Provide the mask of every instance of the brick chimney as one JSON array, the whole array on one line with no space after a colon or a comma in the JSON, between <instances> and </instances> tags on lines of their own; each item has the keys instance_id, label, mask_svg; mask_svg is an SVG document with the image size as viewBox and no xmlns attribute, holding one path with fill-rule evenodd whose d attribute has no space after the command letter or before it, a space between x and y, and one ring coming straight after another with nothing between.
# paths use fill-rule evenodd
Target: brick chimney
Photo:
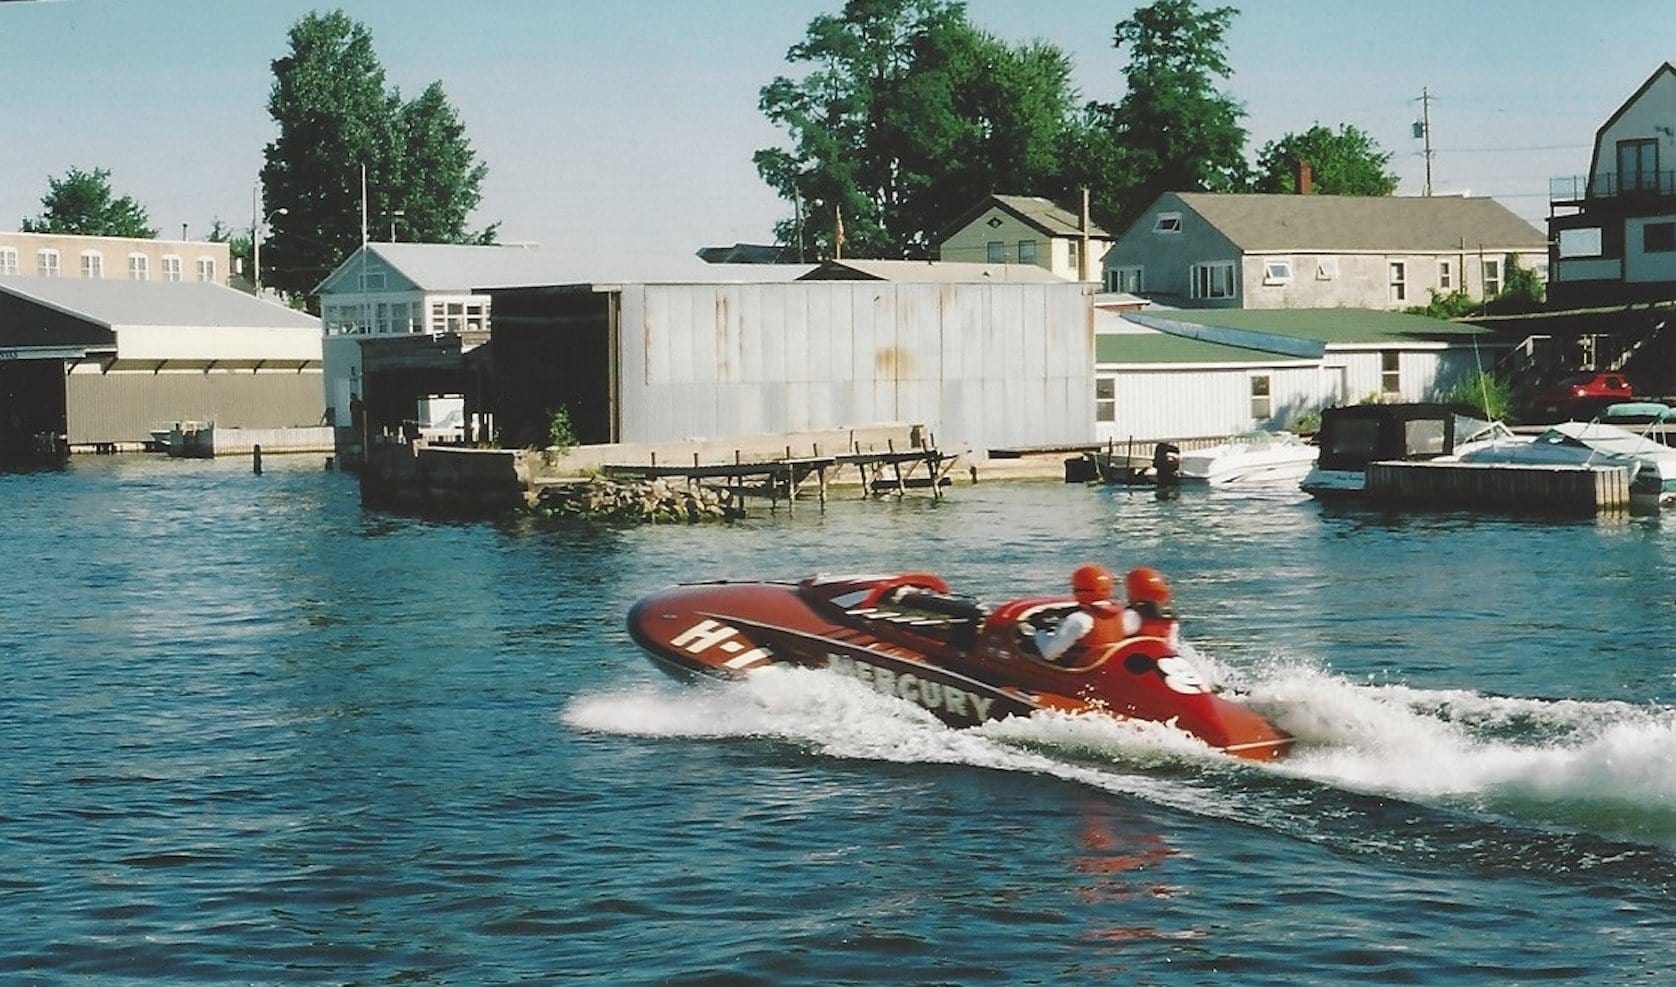
<instances>
[{"instance_id":1,"label":"brick chimney","mask_svg":"<svg viewBox=\"0 0 1676 987\"><path fill-rule=\"evenodd\" d=\"M1312 166L1308 160L1300 160L1297 165L1296 182L1296 192L1300 195L1313 195L1313 181Z\"/></svg>"}]
</instances>

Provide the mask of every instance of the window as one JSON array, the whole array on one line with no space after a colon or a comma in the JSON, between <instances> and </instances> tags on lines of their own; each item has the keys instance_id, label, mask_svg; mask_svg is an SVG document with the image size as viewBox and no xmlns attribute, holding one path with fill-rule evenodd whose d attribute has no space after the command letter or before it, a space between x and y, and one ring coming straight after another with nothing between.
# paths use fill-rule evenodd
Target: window
<instances>
[{"instance_id":1,"label":"window","mask_svg":"<svg viewBox=\"0 0 1676 987\"><path fill-rule=\"evenodd\" d=\"M85 278L102 278L102 253L96 250L88 250L82 252L80 256L80 268L81 276Z\"/></svg>"},{"instance_id":2,"label":"window","mask_svg":"<svg viewBox=\"0 0 1676 987\"><path fill-rule=\"evenodd\" d=\"M216 265L214 257L199 257L196 262L197 272L197 280L201 282L216 282Z\"/></svg>"},{"instance_id":3,"label":"window","mask_svg":"<svg viewBox=\"0 0 1676 987\"><path fill-rule=\"evenodd\" d=\"M1116 401L1114 377L1096 377L1095 382L1095 404L1096 422L1111 423L1116 421L1115 409Z\"/></svg>"},{"instance_id":4,"label":"window","mask_svg":"<svg viewBox=\"0 0 1676 987\"><path fill-rule=\"evenodd\" d=\"M1578 257L1599 257L1602 252L1602 231L1600 227L1566 229L1559 231L1558 244L1558 256L1562 259Z\"/></svg>"},{"instance_id":5,"label":"window","mask_svg":"<svg viewBox=\"0 0 1676 987\"><path fill-rule=\"evenodd\" d=\"M1483 293L1486 299L1501 294L1501 263L1500 259L1485 258L1482 262Z\"/></svg>"},{"instance_id":6,"label":"window","mask_svg":"<svg viewBox=\"0 0 1676 987\"><path fill-rule=\"evenodd\" d=\"M1381 353L1381 394L1389 396L1401 395L1400 369L1400 353L1393 351L1386 351Z\"/></svg>"},{"instance_id":7,"label":"window","mask_svg":"<svg viewBox=\"0 0 1676 987\"><path fill-rule=\"evenodd\" d=\"M1336 279L1338 275L1338 257L1324 257L1317 260L1315 270L1315 279L1319 281L1328 281Z\"/></svg>"},{"instance_id":8,"label":"window","mask_svg":"<svg viewBox=\"0 0 1676 987\"><path fill-rule=\"evenodd\" d=\"M0 275L17 275L19 271L17 249L12 247L0 247Z\"/></svg>"},{"instance_id":9,"label":"window","mask_svg":"<svg viewBox=\"0 0 1676 987\"><path fill-rule=\"evenodd\" d=\"M1272 417L1273 412L1271 387L1272 383L1271 376L1267 374L1255 374L1250 377L1250 413L1253 420L1266 421Z\"/></svg>"},{"instance_id":10,"label":"window","mask_svg":"<svg viewBox=\"0 0 1676 987\"><path fill-rule=\"evenodd\" d=\"M1159 213L1155 218L1153 233L1181 233L1182 225L1181 214L1174 212L1168 213Z\"/></svg>"},{"instance_id":11,"label":"window","mask_svg":"<svg viewBox=\"0 0 1676 987\"><path fill-rule=\"evenodd\" d=\"M1454 273L1453 260L1438 260L1438 284L1440 291L1449 292L1453 290Z\"/></svg>"},{"instance_id":12,"label":"window","mask_svg":"<svg viewBox=\"0 0 1676 987\"><path fill-rule=\"evenodd\" d=\"M56 277L60 274L59 255L58 250L50 249L42 249L37 252L37 270L40 277Z\"/></svg>"},{"instance_id":13,"label":"window","mask_svg":"<svg viewBox=\"0 0 1676 987\"><path fill-rule=\"evenodd\" d=\"M149 257L143 253L130 253L128 257L128 275L131 280L144 281L149 280Z\"/></svg>"},{"instance_id":14,"label":"window","mask_svg":"<svg viewBox=\"0 0 1676 987\"><path fill-rule=\"evenodd\" d=\"M1264 271L1263 284L1272 286L1289 284L1292 279L1292 261L1288 258L1273 258L1264 262Z\"/></svg>"},{"instance_id":15,"label":"window","mask_svg":"<svg viewBox=\"0 0 1676 987\"><path fill-rule=\"evenodd\" d=\"M1657 141L1652 139L1637 139L1618 142L1617 150L1619 188L1621 192L1657 192L1659 187Z\"/></svg>"},{"instance_id":16,"label":"window","mask_svg":"<svg viewBox=\"0 0 1676 987\"><path fill-rule=\"evenodd\" d=\"M176 255L163 255L162 260L162 276L164 281L173 282L178 282L182 280L182 262L180 257Z\"/></svg>"},{"instance_id":17,"label":"window","mask_svg":"<svg viewBox=\"0 0 1676 987\"><path fill-rule=\"evenodd\" d=\"M1212 299L1231 298L1235 296L1234 275L1234 266L1232 262L1219 262L1194 265L1191 271L1191 294L1194 299Z\"/></svg>"},{"instance_id":18,"label":"window","mask_svg":"<svg viewBox=\"0 0 1676 987\"><path fill-rule=\"evenodd\" d=\"M1077 279L1081 281L1082 273L1081 244L1076 240L1070 240L1068 244L1068 255L1070 267Z\"/></svg>"},{"instance_id":19,"label":"window","mask_svg":"<svg viewBox=\"0 0 1676 987\"><path fill-rule=\"evenodd\" d=\"M1392 301L1400 302L1406 300L1406 263L1399 261L1389 263L1390 297Z\"/></svg>"},{"instance_id":20,"label":"window","mask_svg":"<svg viewBox=\"0 0 1676 987\"><path fill-rule=\"evenodd\" d=\"M1017 245L1017 259L1020 264L1037 264L1037 243L1033 240L1020 240Z\"/></svg>"},{"instance_id":21,"label":"window","mask_svg":"<svg viewBox=\"0 0 1676 987\"><path fill-rule=\"evenodd\" d=\"M988 263L995 263L993 264L1005 263L1006 259L1005 244L1001 241L990 241L987 245L986 259Z\"/></svg>"},{"instance_id":22,"label":"window","mask_svg":"<svg viewBox=\"0 0 1676 987\"><path fill-rule=\"evenodd\" d=\"M383 290L386 286L386 278L384 270L367 272L363 270L359 276L360 291L376 291Z\"/></svg>"},{"instance_id":23,"label":"window","mask_svg":"<svg viewBox=\"0 0 1676 987\"><path fill-rule=\"evenodd\" d=\"M1124 266L1111 269L1112 277L1111 290L1139 294L1144 291L1144 268L1140 266Z\"/></svg>"},{"instance_id":24,"label":"window","mask_svg":"<svg viewBox=\"0 0 1676 987\"><path fill-rule=\"evenodd\" d=\"M1643 228L1643 251L1649 253L1676 252L1676 222L1647 223Z\"/></svg>"},{"instance_id":25,"label":"window","mask_svg":"<svg viewBox=\"0 0 1676 987\"><path fill-rule=\"evenodd\" d=\"M457 298L432 301L428 331L432 333L456 333L487 330L490 304L486 298Z\"/></svg>"}]
</instances>

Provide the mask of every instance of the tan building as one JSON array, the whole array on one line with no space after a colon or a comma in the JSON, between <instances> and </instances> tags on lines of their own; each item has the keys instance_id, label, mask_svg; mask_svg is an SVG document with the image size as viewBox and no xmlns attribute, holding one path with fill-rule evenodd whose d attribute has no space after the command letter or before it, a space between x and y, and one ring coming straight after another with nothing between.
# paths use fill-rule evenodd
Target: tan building
<instances>
[{"instance_id":1,"label":"tan building","mask_svg":"<svg viewBox=\"0 0 1676 987\"><path fill-rule=\"evenodd\" d=\"M1119 238L1104 260L1107 288L1182 307L1265 309L1340 308L1399 310L1427 304L1432 292L1446 295L1461 289L1474 299L1491 299L1503 290L1510 255L1524 268L1546 273L1547 245L1544 234L1493 199L1455 196L1409 197L1187 193L1163 193Z\"/></svg>"},{"instance_id":2,"label":"tan building","mask_svg":"<svg viewBox=\"0 0 1676 987\"><path fill-rule=\"evenodd\" d=\"M0 276L83 278L171 282L204 282L229 285L231 276L229 245L223 242L169 240L59 234L0 232Z\"/></svg>"},{"instance_id":3,"label":"tan building","mask_svg":"<svg viewBox=\"0 0 1676 987\"><path fill-rule=\"evenodd\" d=\"M952 223L939 246L939 261L990 264L1037 265L1069 281L1096 281L1100 279L1100 259L1113 242L1109 233L1046 198L1009 195L992 195Z\"/></svg>"}]
</instances>

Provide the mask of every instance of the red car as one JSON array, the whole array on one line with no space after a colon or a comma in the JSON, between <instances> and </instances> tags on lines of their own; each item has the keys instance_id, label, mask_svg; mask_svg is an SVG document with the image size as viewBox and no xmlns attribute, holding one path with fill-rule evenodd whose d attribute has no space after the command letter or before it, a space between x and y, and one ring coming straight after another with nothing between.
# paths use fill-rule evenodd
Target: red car
<instances>
[{"instance_id":1,"label":"red car","mask_svg":"<svg viewBox=\"0 0 1676 987\"><path fill-rule=\"evenodd\" d=\"M1620 372L1601 371L1570 376L1538 390L1533 396L1532 404L1536 412L1544 415L1577 418L1590 418L1610 404L1632 400L1633 388L1628 378Z\"/></svg>"}]
</instances>

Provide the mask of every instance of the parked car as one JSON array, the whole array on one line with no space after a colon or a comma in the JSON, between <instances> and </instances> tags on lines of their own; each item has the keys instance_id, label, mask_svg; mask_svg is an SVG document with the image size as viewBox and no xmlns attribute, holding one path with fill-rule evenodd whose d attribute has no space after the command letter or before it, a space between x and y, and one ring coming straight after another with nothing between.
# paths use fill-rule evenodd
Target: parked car
<instances>
[{"instance_id":1,"label":"parked car","mask_svg":"<svg viewBox=\"0 0 1676 987\"><path fill-rule=\"evenodd\" d=\"M1630 401L1634 395L1630 380L1621 372L1601 371L1569 376L1536 391L1532 399L1533 410L1540 416L1551 418L1589 419L1611 404Z\"/></svg>"}]
</instances>

